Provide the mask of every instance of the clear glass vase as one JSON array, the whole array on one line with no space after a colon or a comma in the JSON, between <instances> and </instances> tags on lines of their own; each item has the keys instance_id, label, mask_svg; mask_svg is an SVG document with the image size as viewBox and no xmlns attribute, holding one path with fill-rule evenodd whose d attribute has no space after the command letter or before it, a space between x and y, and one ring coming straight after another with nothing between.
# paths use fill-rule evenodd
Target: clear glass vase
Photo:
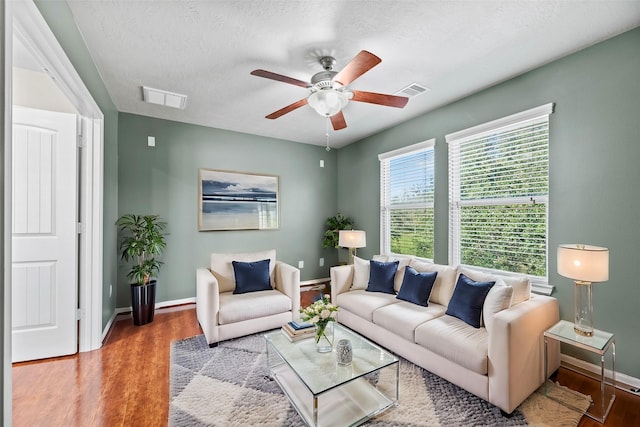
<instances>
[{"instance_id":1,"label":"clear glass vase","mask_svg":"<svg viewBox=\"0 0 640 427\"><path fill-rule=\"evenodd\" d=\"M316 348L317 352L322 353L331 352L333 348L334 336L334 330L332 322L328 322L324 325L318 324L317 327L315 336Z\"/></svg>"}]
</instances>

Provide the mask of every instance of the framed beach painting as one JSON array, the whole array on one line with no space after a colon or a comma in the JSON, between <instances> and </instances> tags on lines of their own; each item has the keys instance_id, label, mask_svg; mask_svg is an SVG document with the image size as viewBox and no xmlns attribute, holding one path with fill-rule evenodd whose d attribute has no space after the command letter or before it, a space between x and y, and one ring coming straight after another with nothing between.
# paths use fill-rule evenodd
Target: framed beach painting
<instances>
[{"instance_id":1,"label":"framed beach painting","mask_svg":"<svg viewBox=\"0 0 640 427\"><path fill-rule=\"evenodd\" d=\"M199 231L242 230L262 230L277 229L279 225L279 187L278 176L217 170L199 169L199 214L198 223Z\"/></svg>"}]
</instances>

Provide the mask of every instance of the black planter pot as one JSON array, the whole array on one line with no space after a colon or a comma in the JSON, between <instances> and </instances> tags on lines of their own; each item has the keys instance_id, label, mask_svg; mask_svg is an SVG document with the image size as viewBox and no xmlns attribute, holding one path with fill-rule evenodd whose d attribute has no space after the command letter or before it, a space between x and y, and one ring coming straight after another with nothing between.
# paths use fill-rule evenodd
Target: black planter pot
<instances>
[{"instance_id":1,"label":"black planter pot","mask_svg":"<svg viewBox=\"0 0 640 427\"><path fill-rule=\"evenodd\" d=\"M147 285L131 284L131 291L133 315L133 319L134 325L139 326L144 325L153 321L154 316L156 289L156 280L151 280Z\"/></svg>"}]
</instances>

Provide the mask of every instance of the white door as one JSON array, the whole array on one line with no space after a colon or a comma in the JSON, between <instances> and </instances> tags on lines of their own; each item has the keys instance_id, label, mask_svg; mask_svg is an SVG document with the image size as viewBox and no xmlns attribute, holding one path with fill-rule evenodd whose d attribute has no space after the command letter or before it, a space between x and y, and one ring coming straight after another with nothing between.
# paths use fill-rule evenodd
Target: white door
<instances>
[{"instance_id":1,"label":"white door","mask_svg":"<svg viewBox=\"0 0 640 427\"><path fill-rule=\"evenodd\" d=\"M77 233L76 229L78 212L76 115L67 113L61 113L18 107L13 108L13 157L12 286L12 353L14 362L72 354L77 352Z\"/></svg>"}]
</instances>

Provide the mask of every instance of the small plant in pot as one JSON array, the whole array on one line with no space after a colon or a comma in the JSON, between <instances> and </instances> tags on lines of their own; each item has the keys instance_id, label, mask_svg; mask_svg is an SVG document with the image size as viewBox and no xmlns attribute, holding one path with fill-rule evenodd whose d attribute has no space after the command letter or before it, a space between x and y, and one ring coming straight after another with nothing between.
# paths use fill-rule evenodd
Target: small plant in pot
<instances>
[{"instance_id":1,"label":"small plant in pot","mask_svg":"<svg viewBox=\"0 0 640 427\"><path fill-rule=\"evenodd\" d=\"M131 264L127 277L131 282L131 291L134 325L143 325L153 321L155 305L156 281L153 277L159 270L162 263L158 258L166 247L165 235L166 223L157 215L145 215L127 214L120 217L116 223L122 235L122 240L120 246L121 259Z\"/></svg>"},{"instance_id":2,"label":"small plant in pot","mask_svg":"<svg viewBox=\"0 0 640 427\"><path fill-rule=\"evenodd\" d=\"M337 215L327 218L325 225L326 229L322 244L323 248L335 248L339 250L339 230L350 230L354 228L354 220L339 213L335 214ZM338 258L340 258L340 252L338 252Z\"/></svg>"}]
</instances>

